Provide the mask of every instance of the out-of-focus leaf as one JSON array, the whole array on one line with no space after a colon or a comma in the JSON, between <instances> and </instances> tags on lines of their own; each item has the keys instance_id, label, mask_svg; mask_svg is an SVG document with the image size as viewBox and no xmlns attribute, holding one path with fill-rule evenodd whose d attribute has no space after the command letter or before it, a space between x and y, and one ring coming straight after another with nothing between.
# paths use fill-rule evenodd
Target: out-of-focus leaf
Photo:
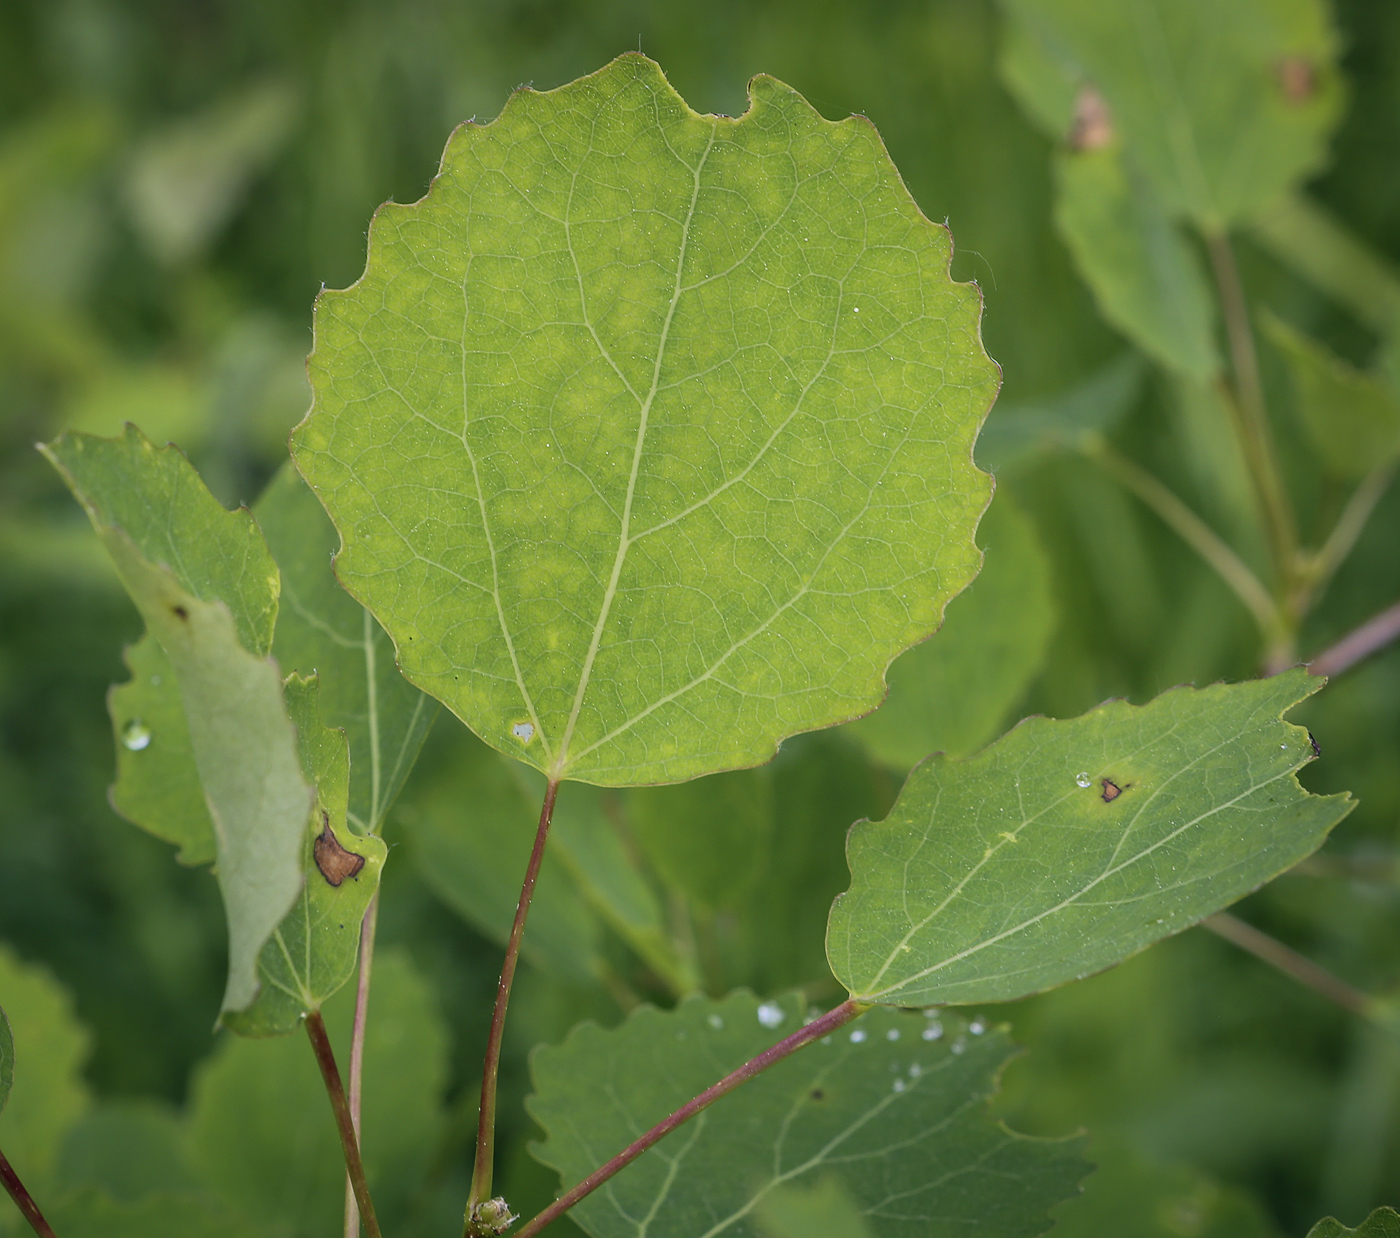
<instances>
[{"instance_id":1,"label":"out-of-focus leaf","mask_svg":"<svg viewBox=\"0 0 1400 1238\"><path fill-rule=\"evenodd\" d=\"M1271 314L1264 318L1265 330L1286 361L1293 384L1297 411L1315 451L1333 473L1344 478L1358 478L1400 454L1400 396L1383 377L1358 371L1324 347Z\"/></svg>"},{"instance_id":2,"label":"out-of-focus leaf","mask_svg":"<svg viewBox=\"0 0 1400 1238\"><path fill-rule=\"evenodd\" d=\"M1077 450L1087 435L1106 433L1120 421L1140 396L1147 367L1141 355L1129 351L1052 402L1026 406L995 406L975 446L978 464L998 474L1033 460L1044 451L1059 449Z\"/></svg>"},{"instance_id":3,"label":"out-of-focus leaf","mask_svg":"<svg viewBox=\"0 0 1400 1238\"><path fill-rule=\"evenodd\" d=\"M172 448L157 450L132 426L120 440L67 434L43 449L84 507L148 627L174 668L217 845L217 872L229 926L229 972L222 1010L244 1010L257 995L257 956L302 889L301 845L313 797L300 769L295 732L283 701L281 675L267 654L276 613L278 573L259 531L246 510L230 514L213 499L183 456Z\"/></svg>"},{"instance_id":4,"label":"out-of-focus leaf","mask_svg":"<svg viewBox=\"0 0 1400 1238\"><path fill-rule=\"evenodd\" d=\"M61 1200L46 1212L56 1230L67 1238L229 1238L261 1238L270 1231L250 1224L220 1205L196 1195L156 1194L132 1201L118 1200L98 1191L86 1191Z\"/></svg>"},{"instance_id":5,"label":"out-of-focus leaf","mask_svg":"<svg viewBox=\"0 0 1400 1238\"><path fill-rule=\"evenodd\" d=\"M318 707L318 681L293 675L285 684L285 698L297 735L305 777L316 789L316 804L303 840L303 886L298 900L263 947L259 959L259 993L249 1008L226 1015L223 1022L240 1035L266 1036L297 1031L305 1014L317 1010L355 974L362 920L378 885L387 850L381 838L356 836L345 821L349 779L348 747L344 731L323 726Z\"/></svg>"},{"instance_id":6,"label":"out-of-focus leaf","mask_svg":"<svg viewBox=\"0 0 1400 1238\"><path fill-rule=\"evenodd\" d=\"M296 460L343 534L340 577L391 631L408 678L440 698L489 743L556 777L619 785L676 781L767 760L783 737L861 714L878 703L888 662L937 627L944 605L976 572L972 535L990 484L972 465L971 446L998 382L979 340L980 291L948 279L949 235L919 213L868 121L825 122L796 92L767 76L753 79L750 111L739 120L694 114L644 56L627 54L592 76L546 94L519 90L493 124L458 129L427 198L376 216L366 275L348 291L323 294L317 309L312 412L293 437Z\"/></svg>"},{"instance_id":7,"label":"out-of-focus leaf","mask_svg":"<svg viewBox=\"0 0 1400 1238\"><path fill-rule=\"evenodd\" d=\"M1018 58L1005 75L1034 115L1059 137L1071 137L1064 108L1082 109L1085 90L1093 90L1108 105L1104 120L1148 177L1169 215L1186 215L1208 233L1218 232L1266 207L1321 163L1328 135L1339 114L1342 92L1334 61L1338 43L1319 0L1238 0L1223 7L1212 0L1145 0L1130 4L1101 4L1094 0L1006 0L1006 6L1021 29L1009 44ZM1033 71L1025 61L1038 53L1049 65Z\"/></svg>"},{"instance_id":8,"label":"out-of-focus leaf","mask_svg":"<svg viewBox=\"0 0 1400 1238\"><path fill-rule=\"evenodd\" d=\"M273 647L284 673L318 674L320 682L320 710L326 725L345 729L350 745L350 820L359 830L377 832L415 762L439 706L398 674L393 647L382 627L337 583L330 563L340 540L320 505L289 464L278 473L253 508L281 572L281 596Z\"/></svg>"},{"instance_id":9,"label":"out-of-focus leaf","mask_svg":"<svg viewBox=\"0 0 1400 1238\"><path fill-rule=\"evenodd\" d=\"M1279 260L1356 315L1358 319L1383 336L1392 333L1400 322L1400 276L1389 262L1352 233L1333 214L1302 193L1283 197L1253 219L1250 232Z\"/></svg>"},{"instance_id":10,"label":"out-of-focus leaf","mask_svg":"<svg viewBox=\"0 0 1400 1238\"><path fill-rule=\"evenodd\" d=\"M1061 152L1056 159L1058 191L1055 216L1060 231L1106 319L1167 368L1204 381L1219 371L1219 359L1214 339L1215 311L1210 287L1198 255L1160 205L1154 190L1116 144L1101 149Z\"/></svg>"},{"instance_id":11,"label":"out-of-focus leaf","mask_svg":"<svg viewBox=\"0 0 1400 1238\"><path fill-rule=\"evenodd\" d=\"M224 100L205 113L175 123L147 137L135 151L122 189L134 227L153 254L164 263L177 264L191 259L210 242L239 206L251 179L277 151L289 133L296 113L296 98L286 85L269 81Z\"/></svg>"},{"instance_id":12,"label":"out-of-focus leaf","mask_svg":"<svg viewBox=\"0 0 1400 1238\"><path fill-rule=\"evenodd\" d=\"M1095 1172L1086 1180L1083 1194L1055 1209L1055 1238L1099 1238L1130 1234L1135 1238L1282 1238L1258 1201L1239 1189L1222 1186L1199 1171L1187 1167L1151 1163L1091 1144L1088 1157L1095 1163Z\"/></svg>"},{"instance_id":13,"label":"out-of-focus leaf","mask_svg":"<svg viewBox=\"0 0 1400 1238\"><path fill-rule=\"evenodd\" d=\"M1224 907L1312 852L1353 805L1349 796L1310 796L1299 786L1294 772L1317 755L1307 730L1281 721L1281 714L1319 687L1299 668L1269 680L1169 691L1143 707L1112 701L1075 720L1029 719L975 758L954 762L935 757L914 770L888 819L854 825L847 845L853 885L833 906L828 936L828 955L838 979L860 1000L900 1005L1011 1000L1100 970Z\"/></svg>"},{"instance_id":14,"label":"out-of-focus leaf","mask_svg":"<svg viewBox=\"0 0 1400 1238\"><path fill-rule=\"evenodd\" d=\"M0 1007L0 1113L2 1113L7 1102L13 1085L14 1065L14 1050L12 1033L4 1010Z\"/></svg>"},{"instance_id":15,"label":"out-of-focus leaf","mask_svg":"<svg viewBox=\"0 0 1400 1238\"><path fill-rule=\"evenodd\" d=\"M758 1219L766 1238L875 1238L875 1232L860 1212L849 1193L838 1179L827 1177L809 1187L784 1185L769 1191L758 1210Z\"/></svg>"},{"instance_id":16,"label":"out-of-focus leaf","mask_svg":"<svg viewBox=\"0 0 1400 1238\"><path fill-rule=\"evenodd\" d=\"M199 1187L187 1157L182 1122L173 1110L149 1101L106 1102L95 1107L68 1132L59 1157L58 1176L65 1187L80 1190L97 1190L117 1200L137 1201L157 1194L189 1194Z\"/></svg>"},{"instance_id":17,"label":"out-of-focus leaf","mask_svg":"<svg viewBox=\"0 0 1400 1238\"><path fill-rule=\"evenodd\" d=\"M1374 1210L1356 1229L1347 1228L1333 1218L1326 1218L1313 1227L1307 1238L1400 1238L1400 1214L1387 1206Z\"/></svg>"},{"instance_id":18,"label":"out-of-focus leaf","mask_svg":"<svg viewBox=\"0 0 1400 1238\"><path fill-rule=\"evenodd\" d=\"M7 1060L18 1064L0 1122L0 1147L28 1188L39 1191L52 1181L57 1155L65 1133L82 1115L90 1103L81 1070L89 1050L89 1035L75 1020L69 996L44 970L23 964L8 948L0 944L0 1000L6 1011L10 1033ZM7 1194L0 1196L0 1226L9 1223L17 1235L26 1227Z\"/></svg>"},{"instance_id":19,"label":"out-of-focus leaf","mask_svg":"<svg viewBox=\"0 0 1400 1238\"><path fill-rule=\"evenodd\" d=\"M1005 494L997 495L978 532L987 559L976 581L949 606L943 627L932 638L897 658L887 676L891 693L880 709L845 728L884 764L904 771L934 751L961 757L991 740L1040 667L1054 626L1055 614L1048 561L1028 520Z\"/></svg>"},{"instance_id":20,"label":"out-of-focus leaf","mask_svg":"<svg viewBox=\"0 0 1400 1238\"><path fill-rule=\"evenodd\" d=\"M216 857L216 838L200 780L176 673L158 642L149 633L123 653L132 678L108 691L108 710L112 721L117 757L116 779L109 793L113 807L131 822L179 848L178 861L188 865L210 864Z\"/></svg>"},{"instance_id":21,"label":"out-of-focus leaf","mask_svg":"<svg viewBox=\"0 0 1400 1238\"><path fill-rule=\"evenodd\" d=\"M698 1238L702 1235L761 1236L761 1206L774 1188L838 1180L863 1220L882 1236L959 1235L975 1226L1009 1238L1045 1233L1048 1207L1075 1194L1086 1168L1078 1141L1030 1140L988 1117L984 1105L1011 1050L1002 1032L952 1019L945 1022L876 1010L849 1027L781 1061L683 1126L579 1204L570 1214L595 1238ZM531 1062L535 1091L527 1106L547 1135L534 1151L569 1186L700 1091L800 1026L806 1009L796 996L765 1002L741 991L721 1001L691 998L669 1013L642 1006L611 1032L584 1023L562 1045L538 1049Z\"/></svg>"},{"instance_id":22,"label":"out-of-focus leaf","mask_svg":"<svg viewBox=\"0 0 1400 1238\"><path fill-rule=\"evenodd\" d=\"M766 878L774 819L774 800L770 773L766 768L719 774L673 786L635 788L626 794L628 821L639 845L664 882L710 909L731 907L743 900L754 886Z\"/></svg>"},{"instance_id":23,"label":"out-of-focus leaf","mask_svg":"<svg viewBox=\"0 0 1400 1238\"><path fill-rule=\"evenodd\" d=\"M191 1159L202 1182L218 1198L264 1232L316 1238L338 1231L344 1198L344 1166L331 1109L311 1049L302 1036L266 1040L228 1039L194 1076L188 1134ZM389 1231L425 1170L427 1156L439 1132L441 1091L445 1081L446 1038L430 989L393 949L376 952L372 1005L366 1033L363 1112L364 1156L381 1221ZM327 1005L326 1016L339 1061L345 1062L353 994L348 989Z\"/></svg>"},{"instance_id":24,"label":"out-of-focus leaf","mask_svg":"<svg viewBox=\"0 0 1400 1238\"><path fill-rule=\"evenodd\" d=\"M515 762L507 760L467 735L454 748L451 763L425 780L405 823L411 854L423 880L450 907L486 936L503 945L509 935L540 814L543 787L537 797ZM574 886L560 858L547 848L532 901L528 928L521 945L524 956L536 965L575 981L595 979L599 960L599 926ZM570 788L561 788L560 802Z\"/></svg>"}]
</instances>

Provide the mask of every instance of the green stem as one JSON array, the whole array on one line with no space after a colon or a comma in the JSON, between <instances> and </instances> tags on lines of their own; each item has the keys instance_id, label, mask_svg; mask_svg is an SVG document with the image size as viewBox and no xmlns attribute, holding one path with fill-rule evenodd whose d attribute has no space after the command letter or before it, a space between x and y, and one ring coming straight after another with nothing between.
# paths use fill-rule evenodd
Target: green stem
<instances>
[{"instance_id":1,"label":"green stem","mask_svg":"<svg viewBox=\"0 0 1400 1238\"><path fill-rule=\"evenodd\" d=\"M1369 996L1276 939L1231 914L1221 912L1202 920L1202 926L1263 961L1351 1013L1367 1019L1376 1019L1378 1014L1376 1002Z\"/></svg>"},{"instance_id":2,"label":"green stem","mask_svg":"<svg viewBox=\"0 0 1400 1238\"><path fill-rule=\"evenodd\" d=\"M349 1072L349 1108L356 1141L360 1142L363 1062L368 1003L377 920L378 896L376 891L369 904L362 922L360 939L358 980L353 1020ZM345 1238L360 1238L360 1213L352 1179L347 1172L345 1206Z\"/></svg>"},{"instance_id":3,"label":"green stem","mask_svg":"<svg viewBox=\"0 0 1400 1238\"><path fill-rule=\"evenodd\" d=\"M494 1155L494 1133L497 1103L497 1085L506 1013L524 930L547 840L559 786L558 781L550 781L547 786L535 839L525 875L499 981L484 1061L475 1162L464 1226L464 1238L471 1238L476 1229L475 1217L478 1207L491 1197Z\"/></svg>"},{"instance_id":4,"label":"green stem","mask_svg":"<svg viewBox=\"0 0 1400 1238\"><path fill-rule=\"evenodd\" d=\"M8 1160L0 1152L0 1178L10 1196L39 1238L56 1238L54 1232Z\"/></svg>"},{"instance_id":5,"label":"green stem","mask_svg":"<svg viewBox=\"0 0 1400 1238\"><path fill-rule=\"evenodd\" d=\"M1268 527L1278 581L1285 592L1291 585L1297 552L1296 525L1277 460L1244 292L1232 247L1223 231L1205 237L1217 285L1231 358L1235 398L1226 402L1234 414L1236 430Z\"/></svg>"},{"instance_id":6,"label":"green stem","mask_svg":"<svg viewBox=\"0 0 1400 1238\"><path fill-rule=\"evenodd\" d=\"M513 1238L532 1238L672 1131L722 1097L780 1060L848 1023L867 1008L853 999L848 1000L758 1055L682 1106L642 1135L555 1201L516 1232Z\"/></svg>"},{"instance_id":7,"label":"green stem","mask_svg":"<svg viewBox=\"0 0 1400 1238\"><path fill-rule=\"evenodd\" d=\"M1371 471L1353 493L1323 545L1303 566L1304 591L1299 601L1300 615L1313 605L1326 589L1335 573L1350 554L1379 502L1384 495L1395 475L1395 463L1386 463Z\"/></svg>"},{"instance_id":8,"label":"green stem","mask_svg":"<svg viewBox=\"0 0 1400 1238\"><path fill-rule=\"evenodd\" d=\"M305 1016L305 1025L322 1075L335 1117L347 1170L362 1217L365 1230L369 1238L382 1238L369 1190L350 1107L321 1014L315 1010Z\"/></svg>"},{"instance_id":9,"label":"green stem","mask_svg":"<svg viewBox=\"0 0 1400 1238\"><path fill-rule=\"evenodd\" d=\"M1154 476L1116 451L1099 435L1084 440L1082 450L1150 508L1210 565L1251 614L1266 642L1271 644L1279 639L1283 625L1278 606L1264 585L1230 546L1178 497Z\"/></svg>"}]
</instances>

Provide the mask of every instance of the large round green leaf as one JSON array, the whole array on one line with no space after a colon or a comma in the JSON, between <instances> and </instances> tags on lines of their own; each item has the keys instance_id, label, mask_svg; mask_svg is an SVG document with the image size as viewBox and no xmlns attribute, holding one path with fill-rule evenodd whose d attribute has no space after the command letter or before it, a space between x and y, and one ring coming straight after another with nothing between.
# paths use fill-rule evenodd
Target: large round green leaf
<instances>
[{"instance_id":1,"label":"large round green leaf","mask_svg":"<svg viewBox=\"0 0 1400 1238\"><path fill-rule=\"evenodd\" d=\"M784 736L858 716L879 704L889 661L937 627L945 604L977 571L973 532L991 484L972 464L971 445L996 389L998 374L979 343L980 292L949 280L950 236L920 213L867 120L825 121L794 91L767 76L753 80L750 110L739 120L691 112L649 59L628 54L594 75L552 92L517 91L495 123L456 131L430 194L415 206L384 208L372 225L367 273L352 289L324 294L317 307L313 410L294 437L295 458L343 535L339 576L392 634L407 678L445 702L485 740L555 776L611 785L671 781L766 760Z\"/></svg>"}]
</instances>

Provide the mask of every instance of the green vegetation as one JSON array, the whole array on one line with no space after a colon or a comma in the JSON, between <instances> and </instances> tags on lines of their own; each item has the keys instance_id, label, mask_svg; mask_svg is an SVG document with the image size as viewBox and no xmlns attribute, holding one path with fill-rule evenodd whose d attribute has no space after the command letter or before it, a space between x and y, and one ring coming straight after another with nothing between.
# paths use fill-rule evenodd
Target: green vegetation
<instances>
[{"instance_id":1,"label":"green vegetation","mask_svg":"<svg viewBox=\"0 0 1400 1238\"><path fill-rule=\"evenodd\" d=\"M1265 1238L1392 1233L1400 1166L1400 779L1400 575L1393 476L1400 458L1400 189L1383 154L1399 140L1400 22L1384 4L936 0L886 6L670 6L645 18L617 6L216 6L186 13L70 0L0 14L0 582L0 1176L0 1235L554 1235L788 1238L1045 1234Z\"/></svg>"}]
</instances>

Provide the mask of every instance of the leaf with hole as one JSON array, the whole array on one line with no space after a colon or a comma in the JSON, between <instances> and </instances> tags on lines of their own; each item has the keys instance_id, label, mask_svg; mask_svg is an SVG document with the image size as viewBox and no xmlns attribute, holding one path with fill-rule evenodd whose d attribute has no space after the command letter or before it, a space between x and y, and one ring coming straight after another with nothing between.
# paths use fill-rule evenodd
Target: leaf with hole
<instances>
[{"instance_id":1,"label":"leaf with hole","mask_svg":"<svg viewBox=\"0 0 1400 1238\"><path fill-rule=\"evenodd\" d=\"M1228 905L1313 852L1353 805L1348 795L1312 796L1299 786L1294 772L1317 755L1308 731L1281 721L1281 714L1322 686L1302 668L1273 678L1201 689L1176 688L1140 707L1114 700L1074 720L1028 719L982 753L960 762L934 757L914 770L885 821L856 823L847 841L852 887L833 904L827 941L832 970L855 998L900 1006L1012 1000L1098 971Z\"/></svg>"},{"instance_id":2,"label":"leaf with hole","mask_svg":"<svg viewBox=\"0 0 1400 1238\"><path fill-rule=\"evenodd\" d=\"M392 634L407 678L443 701L491 745L557 777L614 785L675 781L766 760L785 736L860 715L880 702L889 661L937 628L945 603L976 574L973 530L989 496L989 479L974 468L970 448L999 381L979 339L980 291L949 279L949 234L920 214L868 120L824 121L796 92L767 76L753 79L750 110L739 120L691 112L649 59L627 54L594 75L548 93L518 90L496 122L459 128L427 197L377 214L364 278L317 303L312 412L294 434L294 457L344 538L338 575Z\"/></svg>"},{"instance_id":3,"label":"leaf with hole","mask_svg":"<svg viewBox=\"0 0 1400 1238\"><path fill-rule=\"evenodd\" d=\"M1043 1234L1050 1226L1047 1209L1075 1194L1088 1166L1080 1157L1081 1141L1033 1139L1012 1132L985 1111L999 1072L1013 1050L1002 1030L959 1018L935 1019L880 1009L773 1066L672 1133L576 1206L570 1214L593 1238L763 1238L765 1205L774 1191L835 1181L854 1206L856 1217L885 1238L952 1238L977 1228L1009 1238ZM533 1150L569 1186L702 1090L802 1025L806 1006L795 995L764 1003L745 991L717 1001L691 997L670 1013L642 1006L612 1031L584 1023L560 1046L539 1048L530 1061L535 1090L527 1107L547 1135Z\"/></svg>"}]
</instances>

